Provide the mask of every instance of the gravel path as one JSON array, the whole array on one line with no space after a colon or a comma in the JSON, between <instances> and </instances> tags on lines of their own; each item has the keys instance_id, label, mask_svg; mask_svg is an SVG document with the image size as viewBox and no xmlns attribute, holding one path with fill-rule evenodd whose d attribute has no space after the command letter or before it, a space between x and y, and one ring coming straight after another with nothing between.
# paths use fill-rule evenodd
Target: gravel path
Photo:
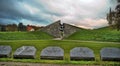
<instances>
[{"instance_id":1,"label":"gravel path","mask_svg":"<svg viewBox=\"0 0 120 66\"><path fill-rule=\"evenodd\" d=\"M47 64L35 63L27 63L15 62L0 62L0 66L90 66L90 65L78 65L66 64L60 65L62 64ZM94 65L95 66L101 66L99 65ZM94 66L92 65L91 66Z\"/></svg>"}]
</instances>

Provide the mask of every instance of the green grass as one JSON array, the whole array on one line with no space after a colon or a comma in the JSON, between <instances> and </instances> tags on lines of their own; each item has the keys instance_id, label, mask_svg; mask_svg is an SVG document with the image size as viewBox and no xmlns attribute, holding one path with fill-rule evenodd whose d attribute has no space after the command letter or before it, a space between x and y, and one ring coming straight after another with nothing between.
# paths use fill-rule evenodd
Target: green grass
<instances>
[{"instance_id":1,"label":"green grass","mask_svg":"<svg viewBox=\"0 0 120 66\"><path fill-rule=\"evenodd\" d=\"M116 29L111 29L107 27L105 28L104 28L93 30L89 30L81 29L75 33L70 36L64 39L69 40L78 40L93 41L100 41L115 42L120 42L120 31L114 30ZM36 31L38 32L0 32L0 40L39 40L48 39L52 39L54 38L50 35L46 33L41 31Z\"/></svg>"},{"instance_id":2,"label":"green grass","mask_svg":"<svg viewBox=\"0 0 120 66\"><path fill-rule=\"evenodd\" d=\"M107 27L105 28L104 28L93 30L82 30L84 29L77 31L79 32L77 32L73 34L67 38L64 39L77 40L81 40L94 41L105 41L116 42L120 42L120 31L114 30L116 29L111 29Z\"/></svg>"},{"instance_id":3,"label":"green grass","mask_svg":"<svg viewBox=\"0 0 120 66\"><path fill-rule=\"evenodd\" d=\"M38 32L0 32L0 40L35 40L46 39L50 39L54 38L50 35L41 31L36 31Z\"/></svg>"},{"instance_id":4,"label":"green grass","mask_svg":"<svg viewBox=\"0 0 120 66\"><path fill-rule=\"evenodd\" d=\"M105 61L105 62L100 60L100 55L99 53L101 48L106 47L115 47L120 48L120 43L106 42L101 42L87 41L83 42L85 41L75 41L71 40L73 41L67 40L16 40L10 41L2 40L1 42L0 40L0 45L10 45L12 48L12 54L14 53L16 49L22 46L35 46L37 50L36 54L36 58L34 59L24 59L20 60L22 59L7 58L0 58L0 61L4 61L19 62L30 62L39 63L43 63L58 64L86 64L93 65L108 64L119 64L120 66L119 62L115 62L109 61L111 62ZM87 47L93 50L95 55L95 61L70 61L70 50L75 47ZM42 50L43 49L46 47L48 47L49 46L58 46L64 49L64 54L65 52L64 56L64 60L41 60L40 57L40 53Z\"/></svg>"}]
</instances>

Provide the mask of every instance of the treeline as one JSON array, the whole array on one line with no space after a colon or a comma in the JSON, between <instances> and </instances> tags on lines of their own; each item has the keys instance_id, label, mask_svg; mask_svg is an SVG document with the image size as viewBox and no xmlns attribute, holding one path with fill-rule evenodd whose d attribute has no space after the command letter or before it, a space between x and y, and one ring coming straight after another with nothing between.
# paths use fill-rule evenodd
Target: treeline
<instances>
[{"instance_id":1,"label":"treeline","mask_svg":"<svg viewBox=\"0 0 120 66\"><path fill-rule=\"evenodd\" d=\"M10 31L35 31L40 30L41 27L30 25L24 25L23 23L19 23L17 26L17 24L13 24L3 25L0 24L0 30L1 32Z\"/></svg>"}]
</instances>

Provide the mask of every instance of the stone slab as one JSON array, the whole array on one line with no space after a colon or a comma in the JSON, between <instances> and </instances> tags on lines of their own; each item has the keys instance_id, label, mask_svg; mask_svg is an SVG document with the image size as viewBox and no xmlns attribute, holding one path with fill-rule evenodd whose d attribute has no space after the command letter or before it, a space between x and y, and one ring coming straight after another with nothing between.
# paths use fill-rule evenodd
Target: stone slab
<instances>
[{"instance_id":1,"label":"stone slab","mask_svg":"<svg viewBox=\"0 0 120 66\"><path fill-rule=\"evenodd\" d=\"M60 19L59 21L57 21L53 23L42 28L41 31L45 32L55 37L56 38L60 38L61 36L60 26L62 25L60 25L61 23Z\"/></svg>"},{"instance_id":2,"label":"stone slab","mask_svg":"<svg viewBox=\"0 0 120 66\"><path fill-rule=\"evenodd\" d=\"M45 59L54 60L63 60L64 54L64 50L62 48L58 47L48 47L46 48L41 51L41 56L40 54L41 59Z\"/></svg>"},{"instance_id":3,"label":"stone slab","mask_svg":"<svg viewBox=\"0 0 120 66\"><path fill-rule=\"evenodd\" d=\"M101 60L106 61L120 61L120 48L107 47L106 48L102 48L100 52L100 54Z\"/></svg>"},{"instance_id":4,"label":"stone slab","mask_svg":"<svg viewBox=\"0 0 120 66\"><path fill-rule=\"evenodd\" d=\"M77 48L73 48L70 52L70 59L73 60L89 60L87 61L91 60L95 60L94 52L90 49L86 47L75 47Z\"/></svg>"},{"instance_id":5,"label":"stone slab","mask_svg":"<svg viewBox=\"0 0 120 66\"><path fill-rule=\"evenodd\" d=\"M12 48L9 46L0 46L0 58L6 57L10 57L11 51L12 53Z\"/></svg>"},{"instance_id":6,"label":"stone slab","mask_svg":"<svg viewBox=\"0 0 120 66\"><path fill-rule=\"evenodd\" d=\"M36 54L36 48L33 46L23 46L19 48L18 48L15 52L13 56L14 58L25 59L34 59Z\"/></svg>"},{"instance_id":7,"label":"stone slab","mask_svg":"<svg viewBox=\"0 0 120 66\"><path fill-rule=\"evenodd\" d=\"M75 26L65 23L63 23L64 29L63 27L64 36L65 38L73 34L79 30L80 30L80 27Z\"/></svg>"}]
</instances>

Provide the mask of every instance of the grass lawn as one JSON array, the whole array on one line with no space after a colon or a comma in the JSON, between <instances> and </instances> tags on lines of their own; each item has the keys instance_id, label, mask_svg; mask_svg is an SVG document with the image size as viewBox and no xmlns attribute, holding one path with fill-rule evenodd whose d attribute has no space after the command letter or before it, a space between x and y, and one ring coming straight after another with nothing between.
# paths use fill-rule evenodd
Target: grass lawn
<instances>
[{"instance_id":1,"label":"grass lawn","mask_svg":"<svg viewBox=\"0 0 120 66\"><path fill-rule=\"evenodd\" d=\"M20 62L30 62L39 63L43 63L58 64L81 64L96 65L103 64L107 65L111 64L116 65L116 64L120 65L120 63L119 62L115 62L109 61L111 62L105 61L101 61L100 59L100 55L99 53L101 48L106 47L115 47L120 48L120 43L108 42L103 42L87 41L82 41L66 40L14 40L10 41L12 40L5 41L7 40L2 40L1 42L0 40L0 45L10 45L12 48L12 55L16 49L22 46L35 46L37 50L36 54L36 58L34 59L22 59L6 58L0 58L0 61L5 61ZM93 50L94 50L95 57L95 61L70 61L70 50L75 47L87 47ZM41 60L40 57L40 53L42 50L43 49L46 47L48 47L49 46L58 46L64 49L64 54L65 52L64 56L64 60Z\"/></svg>"},{"instance_id":2,"label":"grass lawn","mask_svg":"<svg viewBox=\"0 0 120 66\"><path fill-rule=\"evenodd\" d=\"M82 29L68 37L69 38L65 38L65 39L76 40L83 40L92 41L90 40L95 41L105 41L116 42L120 42L120 31L114 30L116 29L111 29L107 27L104 28L103 28L92 30L84 30Z\"/></svg>"},{"instance_id":3,"label":"grass lawn","mask_svg":"<svg viewBox=\"0 0 120 66\"><path fill-rule=\"evenodd\" d=\"M48 40L46 39L52 39L54 37L44 32L40 31L35 31L37 32L0 32L0 40L39 40L41 39L46 40L44 39Z\"/></svg>"}]
</instances>

